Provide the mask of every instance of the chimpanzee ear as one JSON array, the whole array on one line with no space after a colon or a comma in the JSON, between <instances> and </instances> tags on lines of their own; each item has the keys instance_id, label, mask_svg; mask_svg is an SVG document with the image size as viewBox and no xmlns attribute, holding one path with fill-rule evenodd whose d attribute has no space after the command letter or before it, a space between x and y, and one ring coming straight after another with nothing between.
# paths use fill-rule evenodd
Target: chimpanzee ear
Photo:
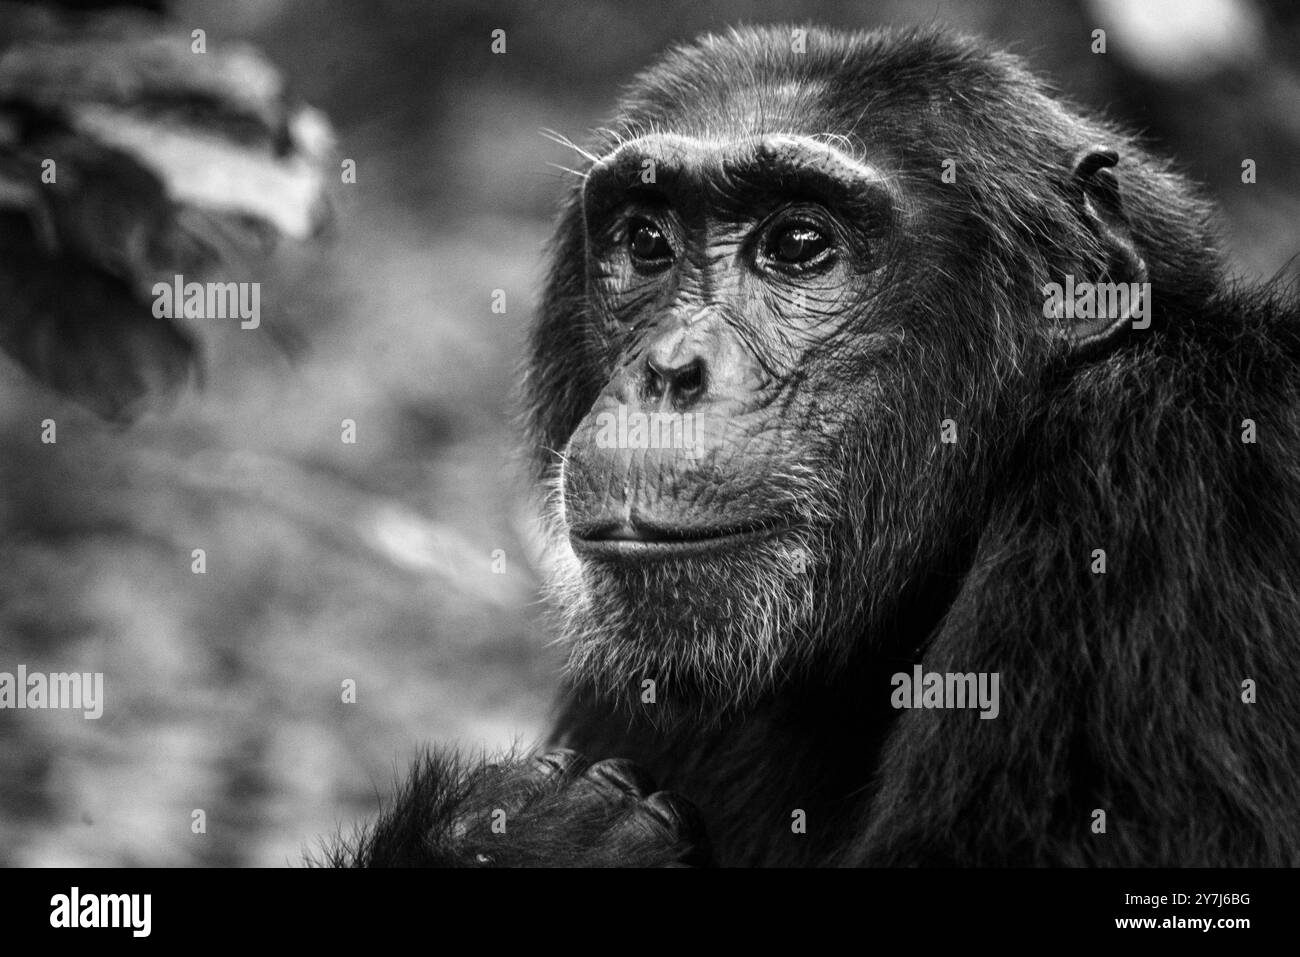
<instances>
[{"instance_id":1,"label":"chimpanzee ear","mask_svg":"<svg viewBox=\"0 0 1300 957\"><path fill-rule=\"evenodd\" d=\"M1123 211L1118 179L1112 171L1120 159L1116 150L1103 146L1091 146L1077 154L1068 187L1070 198L1076 205L1078 215L1093 232L1101 245L1104 255L1101 275L1073 277L1074 284L1087 283L1125 284L1128 289L1146 287L1131 284L1145 284L1148 278L1146 266L1134 243L1128 221ZM1057 327L1056 334L1067 340L1071 351L1089 350L1112 341L1129 327L1142 304L1139 299L1123 298L1128 307L1110 312L1101 308L1102 303L1116 300L1098 293L1093 316L1066 319L1064 325Z\"/></svg>"}]
</instances>

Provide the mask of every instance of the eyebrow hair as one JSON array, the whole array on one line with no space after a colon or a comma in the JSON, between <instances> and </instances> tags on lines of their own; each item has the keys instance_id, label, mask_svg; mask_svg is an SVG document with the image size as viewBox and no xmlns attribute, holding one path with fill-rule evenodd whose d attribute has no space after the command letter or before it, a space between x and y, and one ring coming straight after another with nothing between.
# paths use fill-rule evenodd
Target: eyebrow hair
<instances>
[{"instance_id":1,"label":"eyebrow hair","mask_svg":"<svg viewBox=\"0 0 1300 957\"><path fill-rule=\"evenodd\" d=\"M752 157L765 164L814 169L823 176L849 184L884 183L885 177L877 168L827 143L808 136L783 134L764 137L755 144Z\"/></svg>"},{"instance_id":2,"label":"eyebrow hair","mask_svg":"<svg viewBox=\"0 0 1300 957\"><path fill-rule=\"evenodd\" d=\"M883 197L893 198L886 177L879 169L826 142L804 134L780 133L725 140L666 133L645 135L623 143L592 164L584 184L584 190L606 182L622 183L625 189L637 189L646 160L654 161L656 172L672 176L696 169L716 166L725 180L767 192L797 190L850 206L879 206ZM769 186L775 178L779 185Z\"/></svg>"},{"instance_id":3,"label":"eyebrow hair","mask_svg":"<svg viewBox=\"0 0 1300 957\"><path fill-rule=\"evenodd\" d=\"M670 133L648 135L624 142L594 162L588 174L632 166L639 169L642 160L651 159L668 168L690 165L692 161L721 160L724 165L756 161L786 163L814 164L828 176L849 181L877 181L885 179L878 169L830 144L804 134L770 134L733 140L694 137Z\"/></svg>"}]
</instances>

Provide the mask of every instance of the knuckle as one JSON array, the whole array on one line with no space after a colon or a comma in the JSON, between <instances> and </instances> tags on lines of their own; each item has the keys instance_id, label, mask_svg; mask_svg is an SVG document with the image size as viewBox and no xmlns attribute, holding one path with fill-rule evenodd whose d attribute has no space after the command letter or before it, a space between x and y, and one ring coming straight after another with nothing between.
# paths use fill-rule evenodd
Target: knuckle
<instances>
[{"instance_id":1,"label":"knuckle","mask_svg":"<svg viewBox=\"0 0 1300 957\"><path fill-rule=\"evenodd\" d=\"M533 759L533 770L544 777L571 777L582 773L589 763L578 752L565 748L549 750Z\"/></svg>"},{"instance_id":2,"label":"knuckle","mask_svg":"<svg viewBox=\"0 0 1300 957\"><path fill-rule=\"evenodd\" d=\"M660 826L675 836L687 838L703 834L703 825L699 813L691 802L674 792L660 791L652 794L643 802L642 807Z\"/></svg>"},{"instance_id":3,"label":"knuckle","mask_svg":"<svg viewBox=\"0 0 1300 957\"><path fill-rule=\"evenodd\" d=\"M606 759L595 764L586 772L586 776L598 785L614 789L621 793L638 797L642 797L654 790L654 781L650 774L629 760L625 759Z\"/></svg>"}]
</instances>

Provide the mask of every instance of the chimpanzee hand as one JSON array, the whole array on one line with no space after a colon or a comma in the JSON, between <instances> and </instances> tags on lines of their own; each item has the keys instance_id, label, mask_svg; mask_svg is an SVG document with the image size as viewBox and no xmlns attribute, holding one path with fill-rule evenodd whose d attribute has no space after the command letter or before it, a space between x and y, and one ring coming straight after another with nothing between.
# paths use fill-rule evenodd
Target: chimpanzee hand
<instances>
[{"instance_id":1,"label":"chimpanzee hand","mask_svg":"<svg viewBox=\"0 0 1300 957\"><path fill-rule=\"evenodd\" d=\"M707 839L694 806L676 794L655 791L651 777L627 760L613 759L591 764L573 751L557 750L538 756L470 767L456 756L428 755L418 766L391 807L355 841L332 848L327 854L327 864L358 867L409 866L690 866L710 863Z\"/></svg>"}]
</instances>

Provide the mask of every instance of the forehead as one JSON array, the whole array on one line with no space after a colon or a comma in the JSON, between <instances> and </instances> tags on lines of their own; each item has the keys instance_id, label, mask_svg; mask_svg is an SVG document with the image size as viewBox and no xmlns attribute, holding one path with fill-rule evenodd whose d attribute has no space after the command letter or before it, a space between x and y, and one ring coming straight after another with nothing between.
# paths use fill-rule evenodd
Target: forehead
<instances>
[{"instance_id":1,"label":"forehead","mask_svg":"<svg viewBox=\"0 0 1300 957\"><path fill-rule=\"evenodd\" d=\"M904 68L865 45L797 54L784 45L765 42L760 45L722 45L677 52L640 76L619 106L619 118L595 153L606 156L622 143L666 130L704 142L746 142L756 137L801 136L835 143L842 152L865 158L880 150L888 154L904 133L928 130L936 102L949 103L950 73L939 69Z\"/></svg>"},{"instance_id":2,"label":"forehead","mask_svg":"<svg viewBox=\"0 0 1300 957\"><path fill-rule=\"evenodd\" d=\"M832 84L823 78L763 74L751 71L729 77L689 77L663 88L653 84L621 109L623 139L667 128L696 140L738 141L764 135L797 134L811 135L825 130Z\"/></svg>"}]
</instances>

